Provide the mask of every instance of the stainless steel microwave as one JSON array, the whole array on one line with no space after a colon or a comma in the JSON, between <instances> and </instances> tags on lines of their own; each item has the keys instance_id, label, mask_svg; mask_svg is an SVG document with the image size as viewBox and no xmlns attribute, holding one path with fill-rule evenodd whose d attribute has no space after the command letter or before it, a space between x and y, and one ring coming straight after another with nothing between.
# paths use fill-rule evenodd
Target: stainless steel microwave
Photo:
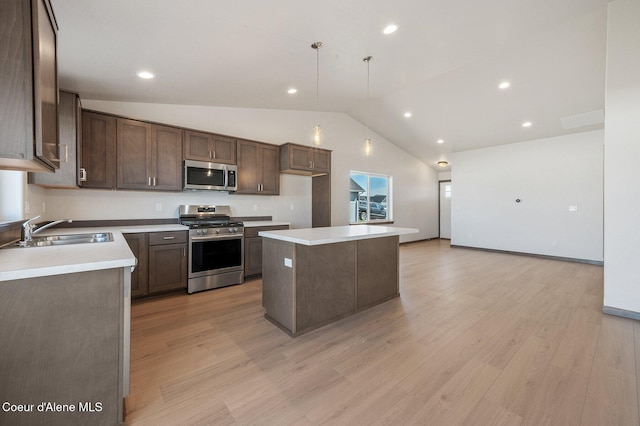
<instances>
[{"instance_id":1,"label":"stainless steel microwave","mask_svg":"<svg viewBox=\"0 0 640 426\"><path fill-rule=\"evenodd\" d=\"M233 191L237 191L237 165L232 165L188 160L184 160L184 190L210 190Z\"/></svg>"}]
</instances>

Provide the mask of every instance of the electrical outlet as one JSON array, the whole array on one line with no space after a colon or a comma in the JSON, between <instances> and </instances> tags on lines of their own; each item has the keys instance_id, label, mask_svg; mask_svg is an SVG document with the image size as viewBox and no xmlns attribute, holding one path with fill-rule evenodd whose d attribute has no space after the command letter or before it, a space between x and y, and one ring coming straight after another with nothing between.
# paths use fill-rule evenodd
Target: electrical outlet
<instances>
[{"instance_id":1,"label":"electrical outlet","mask_svg":"<svg viewBox=\"0 0 640 426\"><path fill-rule=\"evenodd\" d=\"M45 213L46 211L46 202L43 201L42 204L42 212Z\"/></svg>"},{"instance_id":2,"label":"electrical outlet","mask_svg":"<svg viewBox=\"0 0 640 426\"><path fill-rule=\"evenodd\" d=\"M24 208L25 212L25 214L30 214L30 203L27 201L26 200Z\"/></svg>"},{"instance_id":3,"label":"electrical outlet","mask_svg":"<svg viewBox=\"0 0 640 426\"><path fill-rule=\"evenodd\" d=\"M292 202L290 209L291 207L291 211L295 210L294 209L294 205Z\"/></svg>"},{"instance_id":4,"label":"electrical outlet","mask_svg":"<svg viewBox=\"0 0 640 426\"><path fill-rule=\"evenodd\" d=\"M158 202L156 202L155 205L156 211L160 212L161 210L162 212L162 203Z\"/></svg>"},{"instance_id":5,"label":"electrical outlet","mask_svg":"<svg viewBox=\"0 0 640 426\"><path fill-rule=\"evenodd\" d=\"M257 204L253 204L253 210L256 211L258 210L258 206Z\"/></svg>"},{"instance_id":6,"label":"electrical outlet","mask_svg":"<svg viewBox=\"0 0 640 426\"><path fill-rule=\"evenodd\" d=\"M569 211L572 212L577 212L578 210L578 206L576 205L570 205L569 207Z\"/></svg>"}]
</instances>

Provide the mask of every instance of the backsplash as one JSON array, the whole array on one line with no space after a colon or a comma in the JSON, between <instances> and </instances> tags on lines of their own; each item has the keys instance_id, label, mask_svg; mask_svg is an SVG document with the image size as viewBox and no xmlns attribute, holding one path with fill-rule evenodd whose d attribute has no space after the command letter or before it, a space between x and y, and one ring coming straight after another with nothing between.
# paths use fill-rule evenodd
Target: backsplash
<instances>
[{"instance_id":1,"label":"backsplash","mask_svg":"<svg viewBox=\"0 0 640 426\"><path fill-rule=\"evenodd\" d=\"M293 227L302 228L311 226L311 179L303 176L281 175L281 196L263 196L237 195L214 191L159 192L139 191L127 191L46 189L44 195L45 212L43 216L48 220L63 218L78 220L117 219L146 219L178 217L178 206L182 204L211 204L230 205L234 216L271 216L274 220L290 222Z\"/></svg>"}]
</instances>

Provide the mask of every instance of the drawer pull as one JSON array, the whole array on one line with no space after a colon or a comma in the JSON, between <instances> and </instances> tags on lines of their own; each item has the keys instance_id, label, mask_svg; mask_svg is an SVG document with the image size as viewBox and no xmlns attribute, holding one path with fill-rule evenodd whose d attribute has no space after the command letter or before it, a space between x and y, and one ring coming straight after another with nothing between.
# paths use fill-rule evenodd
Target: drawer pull
<instances>
[{"instance_id":1,"label":"drawer pull","mask_svg":"<svg viewBox=\"0 0 640 426\"><path fill-rule=\"evenodd\" d=\"M163 239L166 240L172 240L176 238L173 236L164 236Z\"/></svg>"}]
</instances>

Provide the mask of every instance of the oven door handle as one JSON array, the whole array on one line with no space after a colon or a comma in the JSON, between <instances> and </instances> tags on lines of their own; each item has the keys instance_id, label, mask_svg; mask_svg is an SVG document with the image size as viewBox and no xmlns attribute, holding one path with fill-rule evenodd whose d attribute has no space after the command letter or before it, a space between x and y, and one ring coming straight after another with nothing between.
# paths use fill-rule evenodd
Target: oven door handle
<instances>
[{"instance_id":1,"label":"oven door handle","mask_svg":"<svg viewBox=\"0 0 640 426\"><path fill-rule=\"evenodd\" d=\"M205 237L191 237L192 242L193 241L214 241L218 239L239 239L243 238L243 234L230 234L232 235L225 236Z\"/></svg>"}]
</instances>

